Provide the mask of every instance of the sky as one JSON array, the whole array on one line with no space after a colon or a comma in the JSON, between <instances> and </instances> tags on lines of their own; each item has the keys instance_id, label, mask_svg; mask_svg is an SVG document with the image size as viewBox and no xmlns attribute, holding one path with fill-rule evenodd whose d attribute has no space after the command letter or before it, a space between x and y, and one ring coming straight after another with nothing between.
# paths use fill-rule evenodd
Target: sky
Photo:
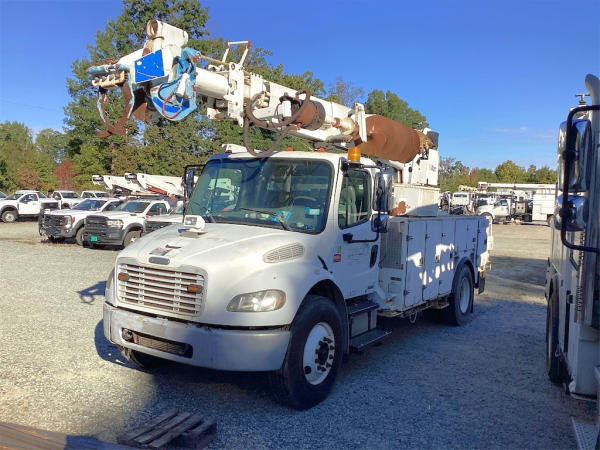
<instances>
[{"instance_id":1,"label":"sky","mask_svg":"<svg viewBox=\"0 0 600 450\"><path fill-rule=\"evenodd\" d=\"M328 86L339 77L368 93L375 89L392 91L426 116L431 128L440 133L439 156L456 158L468 166L493 168L509 158L521 166L556 166L557 128L577 101L573 94L585 91L584 76L590 72L600 77L600 0L418 0L305 0L301 2L263 0L259 1L207 0L200 3L209 8L208 30L212 36L235 40L251 40L254 45L271 51L270 63L283 65L286 71L293 73L311 72ZM93 44L97 30L103 30L109 17L116 18L122 10L121 1L101 0L60 1L0 0L0 121L20 121L36 132L44 128L63 129L63 107L70 101L66 86L73 60L89 56L85 45Z\"/></svg>"}]
</instances>

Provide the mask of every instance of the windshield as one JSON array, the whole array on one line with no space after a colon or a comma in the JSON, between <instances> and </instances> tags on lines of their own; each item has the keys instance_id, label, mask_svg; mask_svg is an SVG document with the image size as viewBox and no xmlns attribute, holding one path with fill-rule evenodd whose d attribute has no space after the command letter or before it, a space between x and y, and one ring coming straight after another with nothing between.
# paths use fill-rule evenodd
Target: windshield
<instances>
[{"instance_id":1,"label":"windshield","mask_svg":"<svg viewBox=\"0 0 600 450\"><path fill-rule=\"evenodd\" d=\"M92 199L86 199L74 207L73 209L78 210L96 211L100 209L101 207L105 202L104 200Z\"/></svg>"},{"instance_id":2,"label":"windshield","mask_svg":"<svg viewBox=\"0 0 600 450\"><path fill-rule=\"evenodd\" d=\"M146 209L150 202L142 201L133 201L129 201L124 203L115 209L115 211L121 211L137 213L141 213Z\"/></svg>"},{"instance_id":3,"label":"windshield","mask_svg":"<svg viewBox=\"0 0 600 450\"><path fill-rule=\"evenodd\" d=\"M325 226L332 175L332 167L327 161L269 158L259 159L221 159L210 161L205 167L197 182L186 212L191 215L202 215L207 222L222 222L281 228L311 233L320 232Z\"/></svg>"},{"instance_id":4,"label":"windshield","mask_svg":"<svg viewBox=\"0 0 600 450\"><path fill-rule=\"evenodd\" d=\"M35 192L38 194L39 198L48 198L47 196L42 193L38 191Z\"/></svg>"},{"instance_id":5,"label":"windshield","mask_svg":"<svg viewBox=\"0 0 600 450\"><path fill-rule=\"evenodd\" d=\"M73 192L62 192L62 197L65 198L80 198L80 197L77 193Z\"/></svg>"},{"instance_id":6,"label":"windshield","mask_svg":"<svg viewBox=\"0 0 600 450\"><path fill-rule=\"evenodd\" d=\"M25 194L19 193L14 193L7 197L8 200L16 200L20 198L20 197Z\"/></svg>"},{"instance_id":7,"label":"windshield","mask_svg":"<svg viewBox=\"0 0 600 450\"><path fill-rule=\"evenodd\" d=\"M182 203L176 207L170 214L183 214L184 210L184 204Z\"/></svg>"}]
</instances>

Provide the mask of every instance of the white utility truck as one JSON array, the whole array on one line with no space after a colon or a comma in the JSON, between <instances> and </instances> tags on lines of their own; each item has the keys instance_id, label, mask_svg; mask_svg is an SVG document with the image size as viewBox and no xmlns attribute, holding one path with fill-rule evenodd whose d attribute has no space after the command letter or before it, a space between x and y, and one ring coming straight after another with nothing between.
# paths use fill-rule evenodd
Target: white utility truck
<instances>
[{"instance_id":1,"label":"white utility truck","mask_svg":"<svg viewBox=\"0 0 600 450\"><path fill-rule=\"evenodd\" d=\"M109 245L126 247L140 237L144 229L144 222L148 217L166 214L169 210L169 204L166 200L158 199L144 198L130 200L120 205L113 210L89 215L85 219L85 224L82 235L83 241L91 247L99 245Z\"/></svg>"},{"instance_id":2,"label":"white utility truck","mask_svg":"<svg viewBox=\"0 0 600 450\"><path fill-rule=\"evenodd\" d=\"M278 141L266 151L228 144L199 171L189 170L184 177L188 200L183 224L166 227L142 237L119 254L106 286L103 327L106 338L119 347L124 357L142 366L166 359L203 367L239 371L271 371L274 387L282 400L297 408L308 408L323 400L331 390L344 355L383 340L390 332L378 328L377 315L416 318L419 312L429 308L454 326L468 322L473 306L474 288L484 289L488 220L478 216L453 216L437 214L437 135L426 129L423 133L378 115L367 115L360 103L351 108L312 97L308 91L297 92L242 70L245 51L239 63L210 59L185 46L187 33L155 20L148 22L145 48L120 59L118 63L90 68L102 96L111 87L144 92L135 99L150 98L155 111L174 121L189 113L198 96L203 96L212 119L236 121L246 129L251 125L305 138L319 151L276 151ZM322 150L323 143L349 149L347 154ZM106 120L107 134L123 131ZM202 69L201 60L212 63Z\"/></svg>"},{"instance_id":3,"label":"white utility truck","mask_svg":"<svg viewBox=\"0 0 600 450\"><path fill-rule=\"evenodd\" d=\"M592 104L587 106L582 93L579 106L570 111L565 122L560 127L558 146L558 171L559 177L556 200L556 213L552 231L552 245L546 276L546 294L548 301L546 335L547 341L546 366L549 377L553 382L564 383L571 395L598 400L600 386L600 265L598 256L600 252L600 81L596 76L587 75L585 82ZM600 425L600 408L598 408L596 424L589 424L573 421L579 448L600 448L598 433Z\"/></svg>"},{"instance_id":4,"label":"white utility truck","mask_svg":"<svg viewBox=\"0 0 600 450\"><path fill-rule=\"evenodd\" d=\"M60 206L57 201L48 197L39 191L29 190L20 190L7 197L0 200L0 217L4 223L8 223L16 221L20 217L38 217L44 210L51 209L56 209Z\"/></svg>"},{"instance_id":5,"label":"white utility truck","mask_svg":"<svg viewBox=\"0 0 600 450\"><path fill-rule=\"evenodd\" d=\"M123 201L119 199L105 198L88 198L77 204L73 209L68 209L49 211L44 212L40 217L39 226L39 234L48 236L49 240L56 242L60 242L67 238L74 238L77 244L83 245L83 234L86 217L92 214L111 211L120 205Z\"/></svg>"}]
</instances>

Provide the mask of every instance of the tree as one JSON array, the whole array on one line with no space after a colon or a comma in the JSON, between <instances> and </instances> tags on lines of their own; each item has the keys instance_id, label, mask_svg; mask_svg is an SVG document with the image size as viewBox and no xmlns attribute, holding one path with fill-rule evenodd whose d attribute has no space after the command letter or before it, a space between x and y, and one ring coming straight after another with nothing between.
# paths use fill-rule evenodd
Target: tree
<instances>
[{"instance_id":1,"label":"tree","mask_svg":"<svg viewBox=\"0 0 600 450\"><path fill-rule=\"evenodd\" d=\"M56 130L47 128L48 129L43 129L36 135L35 142L35 146L38 153L49 156L50 160L59 163L66 156L66 142L64 134Z\"/></svg>"},{"instance_id":2,"label":"tree","mask_svg":"<svg viewBox=\"0 0 600 450\"><path fill-rule=\"evenodd\" d=\"M201 51L214 48L214 44L200 39L207 34L205 26L208 16L207 9L200 6L197 0L125 0L121 15L115 20L109 19L104 31L100 31L96 34L95 45L88 46L89 57L74 61L72 65L73 77L67 80L68 91L73 99L65 108L67 135L67 156L72 157L75 169L78 174L75 178L77 183L88 183L90 176L94 173L116 172L115 161L122 170L123 157L119 156L120 152L131 152L130 145L143 145L144 135L157 126L162 126L162 122L150 123L145 125L141 134L138 123L131 121L127 122L128 136L111 136L106 139L101 139L96 136L96 132L104 128L96 110L96 89L92 87L87 71L93 63L98 64L109 58L116 58L128 54L141 47L145 36L145 25L149 19L156 19L167 22L188 32L189 40L187 45ZM121 94L111 91L106 102L105 107L108 117L115 122L123 111ZM201 120L186 119L199 130ZM178 130L173 130L171 134L176 135Z\"/></svg>"},{"instance_id":3,"label":"tree","mask_svg":"<svg viewBox=\"0 0 600 450\"><path fill-rule=\"evenodd\" d=\"M74 182L74 178L73 161L69 158L64 158L60 164L56 167L55 174L56 180L57 178L58 187L71 190L75 188Z\"/></svg>"},{"instance_id":4,"label":"tree","mask_svg":"<svg viewBox=\"0 0 600 450\"><path fill-rule=\"evenodd\" d=\"M379 114L407 125L412 128L421 130L429 126L425 117L417 110L410 108L407 102L399 98L397 95L390 91L383 92L379 90L374 90L369 93L365 106L366 112L370 114Z\"/></svg>"},{"instance_id":5,"label":"tree","mask_svg":"<svg viewBox=\"0 0 600 450\"><path fill-rule=\"evenodd\" d=\"M329 85L329 94L326 100L337 102L349 107L352 107L355 102L364 103L364 88L356 87L351 83L343 80L342 77L337 77L335 83Z\"/></svg>"},{"instance_id":6,"label":"tree","mask_svg":"<svg viewBox=\"0 0 600 450\"><path fill-rule=\"evenodd\" d=\"M544 166L535 171L535 175L534 180L535 183L546 184L551 184L556 183L557 179L557 171L549 168L548 166Z\"/></svg>"},{"instance_id":7,"label":"tree","mask_svg":"<svg viewBox=\"0 0 600 450\"><path fill-rule=\"evenodd\" d=\"M499 182L512 183L520 183L526 181L527 175L525 169L519 166L512 161L511 160L507 160L496 167L495 173Z\"/></svg>"}]
</instances>

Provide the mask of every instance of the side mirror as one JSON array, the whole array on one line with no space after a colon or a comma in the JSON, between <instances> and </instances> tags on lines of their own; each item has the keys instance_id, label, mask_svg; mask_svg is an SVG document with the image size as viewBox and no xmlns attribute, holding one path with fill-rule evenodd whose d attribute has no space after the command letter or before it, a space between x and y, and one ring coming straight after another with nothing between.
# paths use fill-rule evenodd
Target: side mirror
<instances>
[{"instance_id":1,"label":"side mirror","mask_svg":"<svg viewBox=\"0 0 600 450\"><path fill-rule=\"evenodd\" d=\"M587 119L578 119L572 121L569 137L569 143L566 142L567 136L567 122L562 122L559 133L558 152L559 159L558 176L559 186L565 186L565 181L568 183L568 190L575 192L583 192L589 190L591 172L592 138L591 122ZM565 159L569 159L567 180L564 178Z\"/></svg>"},{"instance_id":2,"label":"side mirror","mask_svg":"<svg viewBox=\"0 0 600 450\"><path fill-rule=\"evenodd\" d=\"M184 173L182 179L182 185L184 188L184 199L189 199L193 192L198 175L202 172L204 165L187 165L184 169Z\"/></svg>"},{"instance_id":3,"label":"side mirror","mask_svg":"<svg viewBox=\"0 0 600 450\"><path fill-rule=\"evenodd\" d=\"M565 208L562 208L563 200L563 195L561 194L557 196L555 208L554 221L554 227L560 229L564 220L566 227L566 231L573 232L581 231L585 230L586 225L588 218L588 203L586 198L581 196L568 196Z\"/></svg>"},{"instance_id":4,"label":"side mirror","mask_svg":"<svg viewBox=\"0 0 600 450\"><path fill-rule=\"evenodd\" d=\"M386 233L388 229L389 214L375 214L372 219L371 226L372 231L378 233Z\"/></svg>"},{"instance_id":5,"label":"side mirror","mask_svg":"<svg viewBox=\"0 0 600 450\"><path fill-rule=\"evenodd\" d=\"M393 191L393 169L386 169L380 171L375 174L374 209L378 211L389 211L392 209L393 197L392 199Z\"/></svg>"}]
</instances>

